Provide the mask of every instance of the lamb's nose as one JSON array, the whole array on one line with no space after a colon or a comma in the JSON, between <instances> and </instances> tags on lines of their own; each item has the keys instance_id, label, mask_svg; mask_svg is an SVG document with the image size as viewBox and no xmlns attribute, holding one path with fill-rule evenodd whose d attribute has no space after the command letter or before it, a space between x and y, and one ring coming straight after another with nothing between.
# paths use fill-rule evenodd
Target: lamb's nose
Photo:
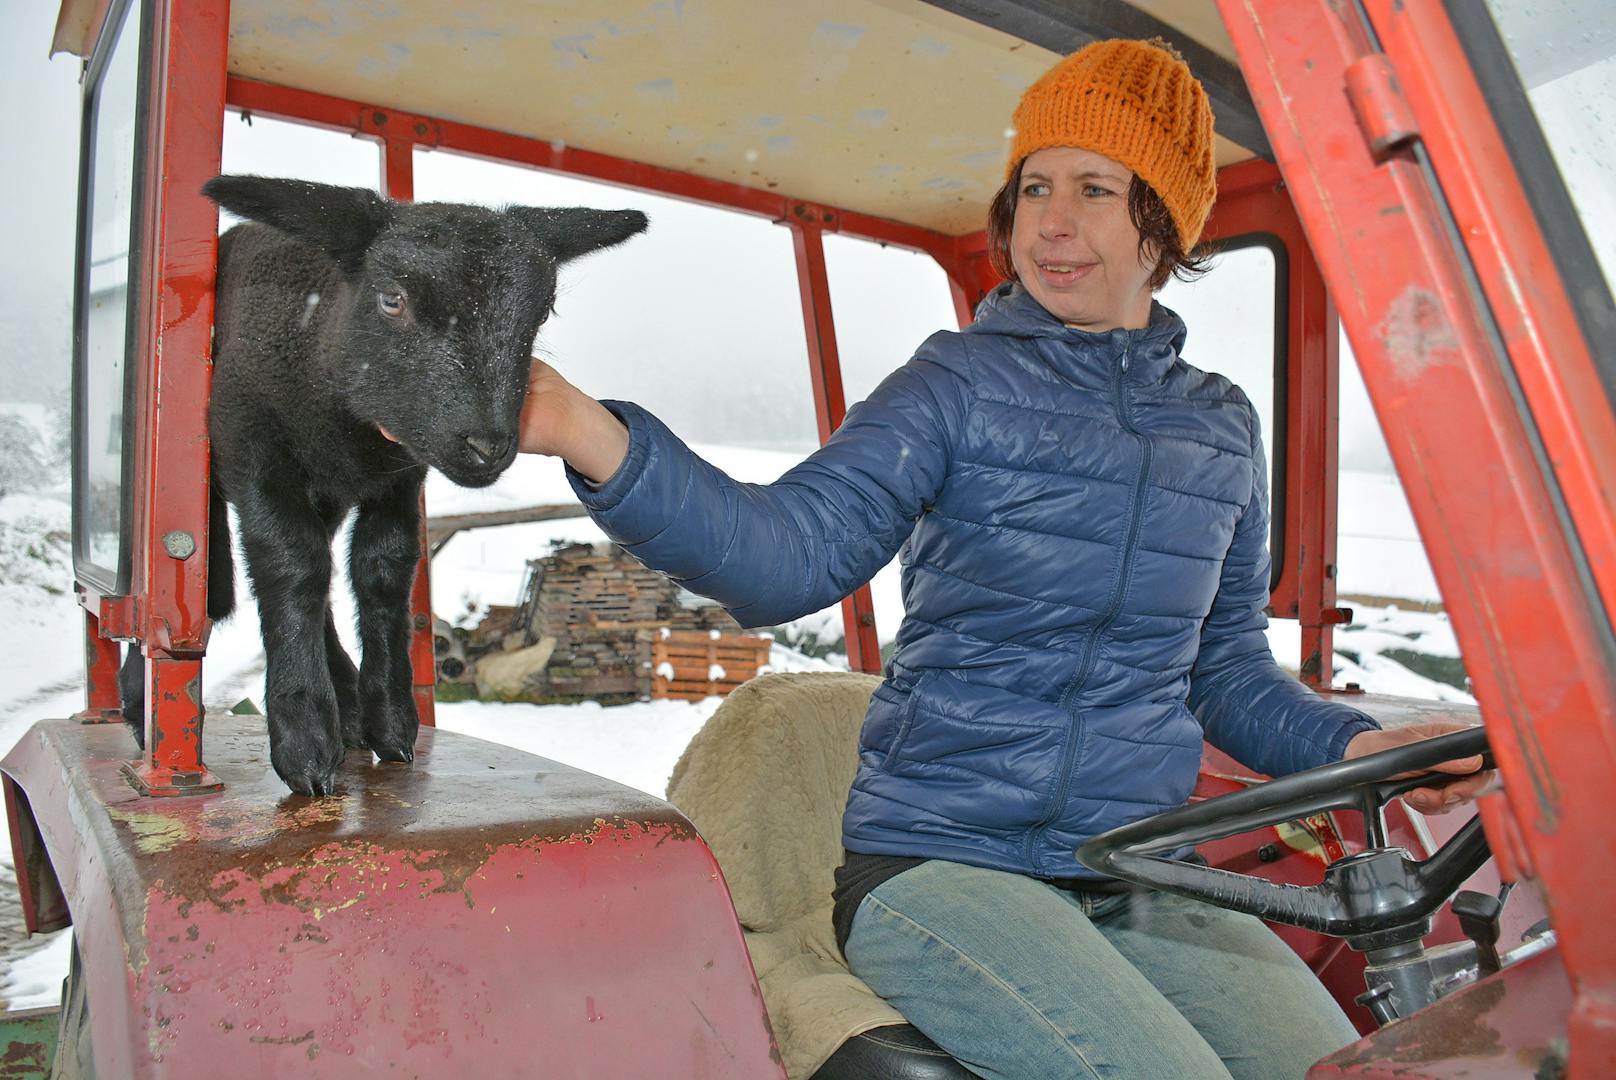
<instances>
[{"instance_id":1,"label":"lamb's nose","mask_svg":"<svg viewBox=\"0 0 1616 1080\"><path fill-rule=\"evenodd\" d=\"M482 434L465 436L465 440L483 464L490 464L502 458L508 451L510 444L509 436Z\"/></svg>"}]
</instances>

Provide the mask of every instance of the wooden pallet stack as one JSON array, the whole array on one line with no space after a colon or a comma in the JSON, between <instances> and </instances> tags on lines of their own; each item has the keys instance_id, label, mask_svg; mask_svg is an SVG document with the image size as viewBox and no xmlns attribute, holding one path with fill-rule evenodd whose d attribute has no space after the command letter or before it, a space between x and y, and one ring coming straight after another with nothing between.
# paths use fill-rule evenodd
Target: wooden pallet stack
<instances>
[{"instance_id":1,"label":"wooden pallet stack","mask_svg":"<svg viewBox=\"0 0 1616 1080\"><path fill-rule=\"evenodd\" d=\"M535 672L528 682L538 697L611 701L667 697L695 698L726 693L766 664L772 639L745 634L719 605L694 597L613 545L576 544L557 549L550 556L530 561L521 598L511 618L509 633L528 646L548 638L556 643L542 672ZM658 671L671 672L671 677L658 677Z\"/></svg>"},{"instance_id":2,"label":"wooden pallet stack","mask_svg":"<svg viewBox=\"0 0 1616 1080\"><path fill-rule=\"evenodd\" d=\"M652 697L697 700L710 696L723 696L757 674L768 663L773 638L741 633L725 633L715 630L662 630L652 644Z\"/></svg>"}]
</instances>

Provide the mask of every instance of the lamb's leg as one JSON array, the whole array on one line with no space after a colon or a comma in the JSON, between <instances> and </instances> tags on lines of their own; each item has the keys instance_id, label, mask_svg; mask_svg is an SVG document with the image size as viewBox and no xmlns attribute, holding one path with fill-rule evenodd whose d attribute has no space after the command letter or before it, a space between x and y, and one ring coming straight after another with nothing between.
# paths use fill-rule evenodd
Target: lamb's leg
<instances>
[{"instance_id":1,"label":"lamb's leg","mask_svg":"<svg viewBox=\"0 0 1616 1080\"><path fill-rule=\"evenodd\" d=\"M356 597L361 644L360 693L366 743L381 760L412 761L419 722L413 698L409 647L411 614L409 602L420 551L419 483L406 483L360 506L350 541L350 576Z\"/></svg>"},{"instance_id":2,"label":"lamb's leg","mask_svg":"<svg viewBox=\"0 0 1616 1080\"><path fill-rule=\"evenodd\" d=\"M343 646L334 621L334 614L328 607L325 628L326 653L328 668L337 700L342 737L345 747L360 748L367 746L364 736L359 690L359 673ZM321 508L329 545L346 516L346 507L326 506Z\"/></svg>"},{"instance_id":3,"label":"lamb's leg","mask_svg":"<svg viewBox=\"0 0 1616 1080\"><path fill-rule=\"evenodd\" d=\"M344 745L351 748L367 747L363 726L363 714L359 686L359 672L344 648L334 623L334 615L328 610L326 619L325 636L328 668L338 705L340 728Z\"/></svg>"},{"instance_id":4,"label":"lamb's leg","mask_svg":"<svg viewBox=\"0 0 1616 1080\"><path fill-rule=\"evenodd\" d=\"M266 652L266 709L272 764L280 778L294 791L308 796L333 793L336 770L344 755L337 700L327 662L326 629L328 624L331 559L328 535L320 515L293 482L280 488L268 484L250 491L236 503L248 575L258 603L262 637Z\"/></svg>"},{"instance_id":5,"label":"lamb's leg","mask_svg":"<svg viewBox=\"0 0 1616 1080\"><path fill-rule=\"evenodd\" d=\"M138 746L144 751L145 692L144 687L144 659L140 644L131 641L125 648L125 657L119 673L119 684L122 715Z\"/></svg>"}]
</instances>

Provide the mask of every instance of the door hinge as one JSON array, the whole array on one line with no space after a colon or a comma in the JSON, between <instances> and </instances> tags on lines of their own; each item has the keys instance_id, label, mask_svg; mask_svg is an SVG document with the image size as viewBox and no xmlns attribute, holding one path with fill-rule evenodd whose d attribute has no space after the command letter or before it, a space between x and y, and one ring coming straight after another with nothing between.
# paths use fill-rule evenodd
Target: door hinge
<instances>
[{"instance_id":1,"label":"door hinge","mask_svg":"<svg viewBox=\"0 0 1616 1080\"><path fill-rule=\"evenodd\" d=\"M1347 68L1345 74L1346 90L1361 128L1365 133L1374 157L1379 161L1419 136L1418 125L1394 68L1385 53L1371 53L1361 57Z\"/></svg>"}]
</instances>

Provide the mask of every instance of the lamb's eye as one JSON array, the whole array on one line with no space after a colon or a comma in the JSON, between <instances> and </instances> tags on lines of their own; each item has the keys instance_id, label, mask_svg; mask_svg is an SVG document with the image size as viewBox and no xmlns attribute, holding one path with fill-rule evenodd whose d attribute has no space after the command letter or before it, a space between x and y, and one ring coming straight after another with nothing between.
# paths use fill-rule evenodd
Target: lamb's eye
<instances>
[{"instance_id":1,"label":"lamb's eye","mask_svg":"<svg viewBox=\"0 0 1616 1080\"><path fill-rule=\"evenodd\" d=\"M378 307L382 314L391 318L396 318L402 315L405 309L405 298L402 292L394 291L383 291L378 294Z\"/></svg>"}]
</instances>

